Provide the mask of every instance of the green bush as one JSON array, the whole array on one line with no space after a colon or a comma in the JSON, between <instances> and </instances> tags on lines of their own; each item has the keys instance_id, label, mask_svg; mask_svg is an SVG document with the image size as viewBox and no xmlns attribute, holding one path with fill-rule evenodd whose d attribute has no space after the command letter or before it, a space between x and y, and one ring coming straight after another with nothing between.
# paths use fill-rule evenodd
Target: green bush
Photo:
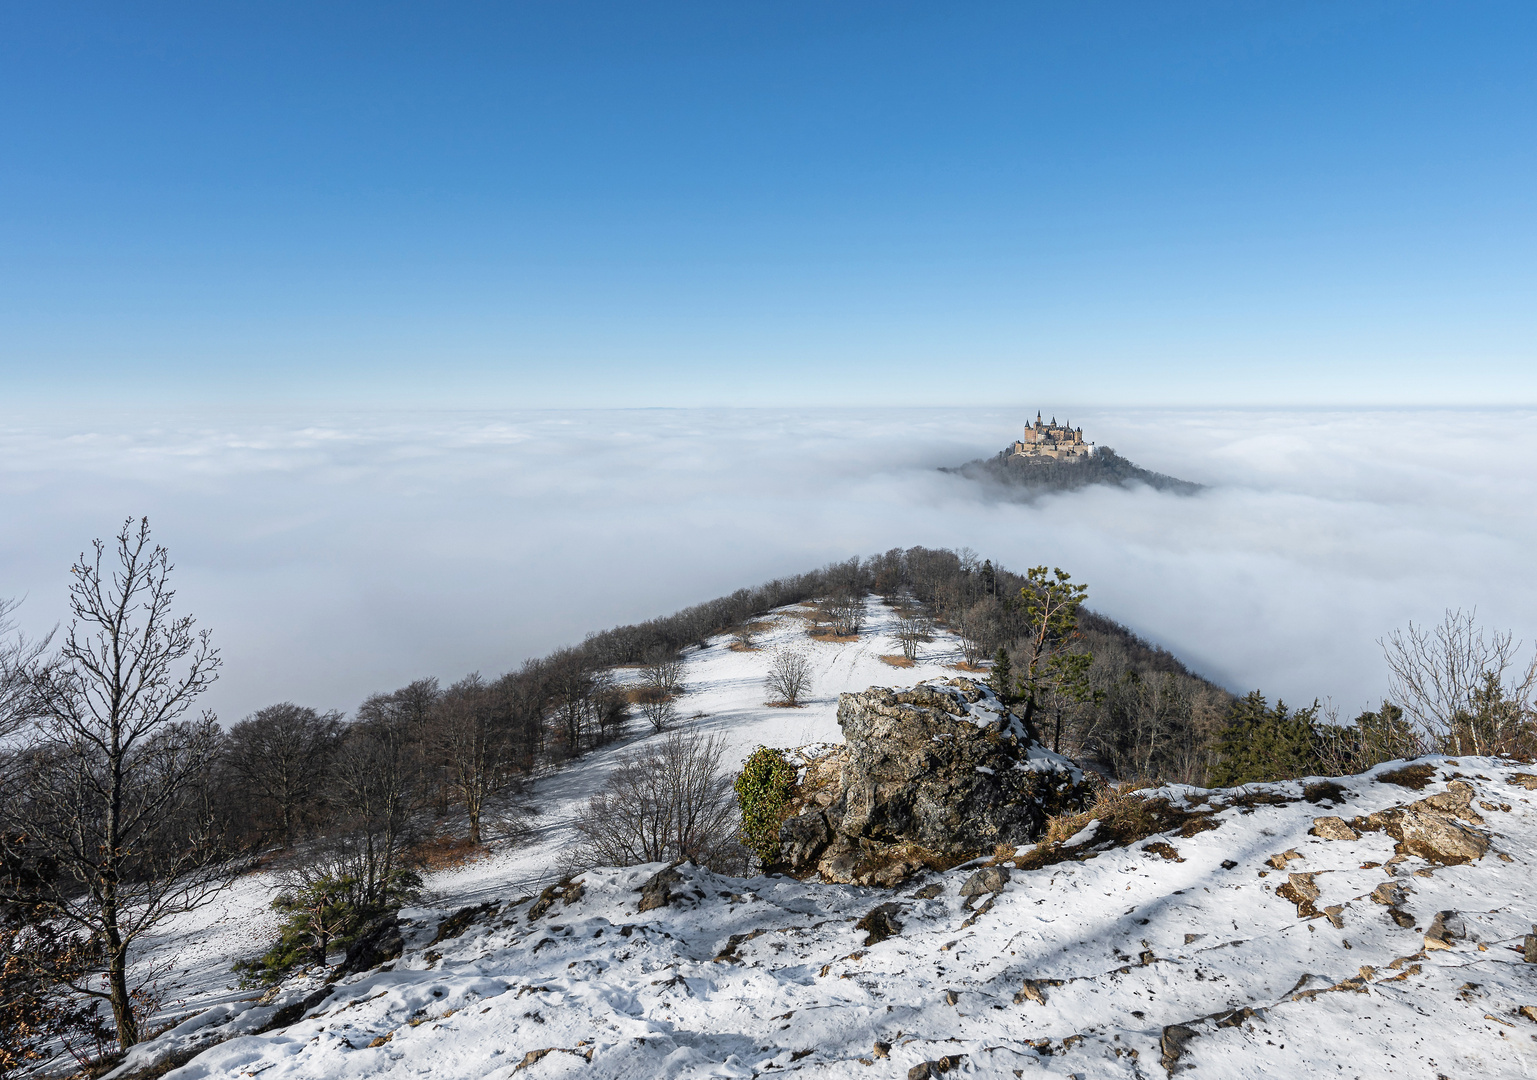
<instances>
[{"instance_id":1,"label":"green bush","mask_svg":"<svg viewBox=\"0 0 1537 1080\"><path fill-rule=\"evenodd\" d=\"M785 756L782 750L760 746L749 757L735 783L734 788L741 811L741 836L743 845L753 852L764 866L774 863L780 859L779 829L797 785L797 769Z\"/></svg>"}]
</instances>

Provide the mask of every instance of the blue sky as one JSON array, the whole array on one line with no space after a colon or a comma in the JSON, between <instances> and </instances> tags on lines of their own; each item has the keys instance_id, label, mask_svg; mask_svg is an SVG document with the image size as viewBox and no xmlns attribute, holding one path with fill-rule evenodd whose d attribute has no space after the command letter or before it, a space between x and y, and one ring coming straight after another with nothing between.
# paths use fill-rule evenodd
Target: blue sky
<instances>
[{"instance_id":1,"label":"blue sky","mask_svg":"<svg viewBox=\"0 0 1537 1080\"><path fill-rule=\"evenodd\" d=\"M1499 404L1537 401L1537 183L1537 6L1493 3L679 4L87 4L52 1L0 7L0 370L13 405L150 401L557 406L996 403Z\"/></svg>"}]
</instances>

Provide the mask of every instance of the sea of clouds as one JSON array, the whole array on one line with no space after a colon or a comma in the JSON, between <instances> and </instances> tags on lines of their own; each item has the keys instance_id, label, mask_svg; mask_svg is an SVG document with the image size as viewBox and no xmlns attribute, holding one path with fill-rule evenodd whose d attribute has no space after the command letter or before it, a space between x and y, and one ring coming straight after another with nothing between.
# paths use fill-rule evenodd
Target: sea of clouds
<instances>
[{"instance_id":1,"label":"sea of clouds","mask_svg":"<svg viewBox=\"0 0 1537 1080\"><path fill-rule=\"evenodd\" d=\"M227 665L208 701L227 722L279 699L350 710L366 695L429 674L449 681L475 670L491 676L596 629L658 615L765 579L896 546L967 546L1012 568L1058 564L1090 586L1090 603L1237 692L1255 688L1298 704L1326 697L1350 716L1382 694L1386 676L1377 640L1408 621L1435 620L1446 607L1478 607L1483 622L1537 639L1537 580L1531 550L1537 518L1537 413L1530 409L1373 411L1091 410L1060 416L1144 467L1209 485L1196 497L1101 487L1022 504L993 502L983 487L937 469L994 452L1018 435L1022 411L1002 408L301 413L0 417L0 596L25 597L20 616L33 632L65 619L69 565L92 538L109 536L127 516L145 515L177 564L178 605L212 628Z\"/></svg>"}]
</instances>

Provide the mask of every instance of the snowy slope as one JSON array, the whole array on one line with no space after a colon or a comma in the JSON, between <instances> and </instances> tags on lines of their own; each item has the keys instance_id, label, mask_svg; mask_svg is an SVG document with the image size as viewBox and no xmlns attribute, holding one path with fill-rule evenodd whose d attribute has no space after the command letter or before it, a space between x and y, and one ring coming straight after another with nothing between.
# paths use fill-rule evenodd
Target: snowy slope
<instances>
[{"instance_id":1,"label":"snowy slope","mask_svg":"<svg viewBox=\"0 0 1537 1080\"><path fill-rule=\"evenodd\" d=\"M930 878L939 895L796 882L787 878L726 879L684 866L687 892L682 903L639 913L637 889L660 866L590 872L579 897L538 914L512 890L460 935L432 943L449 908L409 910L413 936L394 970L365 973L329 989L304 983L265 1005L247 1002L191 1021L139 1055L141 1059L214 1030L254 1030L283 1005L309 998L308 1015L284 1029L229 1039L169 1075L177 1080L211 1077L655 1077L750 1076L794 1072L833 1077L905 1076L947 1056L962 1076L1163 1077L1169 1069L1202 1077L1528 1077L1537 1067L1537 1024L1517 1010L1537 1003L1537 968L1515 951L1537 915L1531 875L1537 794L1510 781L1510 762L1434 759L1436 779L1422 792L1375 780L1390 766L1341 781L1343 806L1303 802L1300 782L1252 787L1292 801L1228 805L1210 831L1161 837L1170 850L1147 851L1147 841L1029 872L1016 871L992 903L969 908L958 893L968 867ZM1478 862L1448 868L1394 855L1392 840L1379 832L1333 841L1309 835L1317 815L1358 816L1434 794L1459 775L1472 783L1494 845ZM1318 908L1339 907L1335 918L1307 917L1274 890L1297 870L1316 874ZM900 933L870 945L854 923L879 903L896 900ZM1467 936L1426 952L1423 934L1441 910L1460 911ZM1396 881L1415 926L1400 925L1371 893ZM1199 793L1169 788L1176 801Z\"/></svg>"},{"instance_id":2,"label":"snowy slope","mask_svg":"<svg viewBox=\"0 0 1537 1080\"><path fill-rule=\"evenodd\" d=\"M684 693L677 703L679 715L728 743L727 760L738 766L758 744L787 747L842 739L836 720L838 694L878 685L905 685L922 679L955 675L947 666L961 659L956 640L941 629L921 650L917 666L898 670L879 659L901 651L893 635L896 613L873 598L867 604L867 623L857 642L817 642L806 637L798 606L785 607L765 618L771 627L758 637L759 651L734 652L726 635L684 651ZM168 995L162 1016L184 1015L189 1009L250 996L232 985L231 962L261 953L276 937L279 920L268 908L276 887L270 875L246 875L208 906L168 924L147 943L138 960L140 970L153 966L166 972L159 982ZM460 868L428 875L426 885L432 902L453 907L539 890L551 882L561 853L570 844L570 823L587 799L598 790L620 754L655 738L639 719L632 724L632 737L540 777L532 786L531 800L538 810L531 837L493 846L492 854ZM813 665L812 691L804 708L789 709L766 706L763 682L772 648L785 643L805 649ZM623 682L638 673L621 669L616 673Z\"/></svg>"}]
</instances>

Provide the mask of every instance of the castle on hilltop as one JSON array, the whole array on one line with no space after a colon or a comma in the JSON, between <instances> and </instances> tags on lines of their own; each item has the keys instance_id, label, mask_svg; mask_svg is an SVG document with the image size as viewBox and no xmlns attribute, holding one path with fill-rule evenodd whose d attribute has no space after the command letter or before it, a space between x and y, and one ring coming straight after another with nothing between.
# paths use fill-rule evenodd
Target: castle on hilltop
<instances>
[{"instance_id":1,"label":"castle on hilltop","mask_svg":"<svg viewBox=\"0 0 1537 1080\"><path fill-rule=\"evenodd\" d=\"M1023 439L1015 441L1007 452L1007 457L1046 458L1073 460L1086 458L1094 452L1096 445L1084 441L1081 427L1075 430L1068 424L1059 426L1053 417L1049 424L1044 423L1039 412L1035 424L1026 426Z\"/></svg>"}]
</instances>

